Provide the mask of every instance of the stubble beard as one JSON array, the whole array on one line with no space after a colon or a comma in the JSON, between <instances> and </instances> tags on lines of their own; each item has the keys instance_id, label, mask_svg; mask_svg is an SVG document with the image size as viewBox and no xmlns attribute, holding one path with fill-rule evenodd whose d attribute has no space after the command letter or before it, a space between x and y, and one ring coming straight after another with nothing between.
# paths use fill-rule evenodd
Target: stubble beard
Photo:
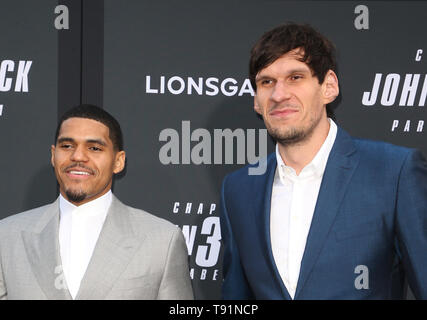
<instances>
[{"instance_id":1,"label":"stubble beard","mask_svg":"<svg viewBox=\"0 0 427 320\"><path fill-rule=\"evenodd\" d=\"M76 191L74 190L66 190L65 193L69 201L75 203L79 203L86 199L88 194L81 190Z\"/></svg>"},{"instance_id":2,"label":"stubble beard","mask_svg":"<svg viewBox=\"0 0 427 320\"><path fill-rule=\"evenodd\" d=\"M66 196L69 201L75 203L79 203L83 201L89 197L89 194L82 189L78 187L74 188L65 189L66 186L64 186L65 192L64 192ZM66 167L61 172L66 173L68 169L69 170L76 167L80 167L85 169L90 171L89 172L92 174L96 174L96 171L90 167L85 165L84 164L79 162L76 162L71 165ZM59 174L57 174L56 173L58 182L60 183Z\"/></svg>"},{"instance_id":3,"label":"stubble beard","mask_svg":"<svg viewBox=\"0 0 427 320\"><path fill-rule=\"evenodd\" d=\"M298 127L295 126L283 127L278 126L274 127L270 124L265 121L265 124L268 132L273 139L280 144L284 146L288 146L300 144L309 139L313 134L314 130L320 121L320 117L316 118L312 117L310 119L307 127L302 126Z\"/></svg>"}]
</instances>

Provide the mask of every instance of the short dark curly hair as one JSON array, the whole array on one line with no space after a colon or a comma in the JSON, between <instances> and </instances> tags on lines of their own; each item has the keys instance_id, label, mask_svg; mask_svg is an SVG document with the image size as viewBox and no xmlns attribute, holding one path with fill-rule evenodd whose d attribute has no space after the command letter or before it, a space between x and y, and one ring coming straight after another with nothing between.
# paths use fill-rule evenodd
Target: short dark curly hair
<instances>
[{"instance_id":1,"label":"short dark curly hair","mask_svg":"<svg viewBox=\"0 0 427 320\"><path fill-rule=\"evenodd\" d=\"M66 111L61 117L59 121L56 129L55 138L55 144L56 144L62 124L66 120L70 118L83 118L95 120L102 123L109 128L109 138L111 139L115 151L123 151L123 137L120 125L116 119L113 116L103 109L97 106L88 104L83 104L74 107Z\"/></svg>"},{"instance_id":2,"label":"short dark curly hair","mask_svg":"<svg viewBox=\"0 0 427 320\"><path fill-rule=\"evenodd\" d=\"M287 23L276 27L263 35L252 48L249 65L249 78L254 89L256 92L256 75L263 69L267 67L283 55L295 49L300 49L302 54L299 60L307 64L314 76L318 78L319 84L323 83L326 73L331 70L337 73L337 68L334 44L308 24ZM328 104L327 109L328 115L334 115Z\"/></svg>"}]
</instances>

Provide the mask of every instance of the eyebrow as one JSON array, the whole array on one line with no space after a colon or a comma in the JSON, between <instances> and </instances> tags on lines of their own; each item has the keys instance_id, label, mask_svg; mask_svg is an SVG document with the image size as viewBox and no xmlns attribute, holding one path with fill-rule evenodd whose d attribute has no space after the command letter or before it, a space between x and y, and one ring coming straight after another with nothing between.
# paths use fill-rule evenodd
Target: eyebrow
<instances>
[{"instance_id":1,"label":"eyebrow","mask_svg":"<svg viewBox=\"0 0 427 320\"><path fill-rule=\"evenodd\" d=\"M292 69L286 72L286 75L288 75L296 73L310 73L310 70L308 70L304 68L294 68L296 69ZM257 81L266 79L270 79L273 78L268 75L263 75L259 76L259 72L255 79L255 81ZM260 74L262 71L261 69Z\"/></svg>"},{"instance_id":2,"label":"eyebrow","mask_svg":"<svg viewBox=\"0 0 427 320\"><path fill-rule=\"evenodd\" d=\"M74 139L66 137L62 137L57 139L57 144L65 142L74 142Z\"/></svg>"},{"instance_id":3,"label":"eyebrow","mask_svg":"<svg viewBox=\"0 0 427 320\"><path fill-rule=\"evenodd\" d=\"M105 147L107 146L106 142L100 139L88 139L87 138L86 143L93 143L101 145ZM74 144L75 140L73 138L67 137L62 137L57 139L57 144L65 142L73 142Z\"/></svg>"},{"instance_id":4,"label":"eyebrow","mask_svg":"<svg viewBox=\"0 0 427 320\"><path fill-rule=\"evenodd\" d=\"M268 79L271 79L271 77L264 75L262 76L256 76L255 81L257 82Z\"/></svg>"}]
</instances>

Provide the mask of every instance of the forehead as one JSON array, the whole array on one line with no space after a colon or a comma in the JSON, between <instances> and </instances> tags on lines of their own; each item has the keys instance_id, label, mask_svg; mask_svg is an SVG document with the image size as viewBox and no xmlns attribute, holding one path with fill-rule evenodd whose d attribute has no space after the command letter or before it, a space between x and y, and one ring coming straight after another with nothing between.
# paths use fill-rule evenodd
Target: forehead
<instances>
[{"instance_id":1,"label":"forehead","mask_svg":"<svg viewBox=\"0 0 427 320\"><path fill-rule=\"evenodd\" d=\"M305 62L299 61L303 57L303 53L299 50L295 49L288 52L284 54L274 61L271 64L260 70L257 76L273 73L290 73L298 71L301 72L307 72L312 73L310 68Z\"/></svg>"},{"instance_id":2,"label":"forehead","mask_svg":"<svg viewBox=\"0 0 427 320\"><path fill-rule=\"evenodd\" d=\"M64 121L61 125L58 137L67 137L75 139L82 138L80 139L93 138L103 138L109 140L109 128L101 122L92 119L72 117Z\"/></svg>"}]
</instances>

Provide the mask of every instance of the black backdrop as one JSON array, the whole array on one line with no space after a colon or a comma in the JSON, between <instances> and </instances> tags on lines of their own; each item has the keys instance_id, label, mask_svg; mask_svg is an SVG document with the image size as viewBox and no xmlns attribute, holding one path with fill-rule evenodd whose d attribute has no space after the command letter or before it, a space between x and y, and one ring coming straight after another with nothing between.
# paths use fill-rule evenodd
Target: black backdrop
<instances>
[{"instance_id":1,"label":"black backdrop","mask_svg":"<svg viewBox=\"0 0 427 320\"><path fill-rule=\"evenodd\" d=\"M187 240L194 289L198 299L214 299L220 296L221 274L221 249L219 222L219 189L224 175L251 161L266 148L270 153L275 145L266 137L263 124L253 111L253 99L247 80L247 67L250 48L263 32L285 21L308 22L332 40L337 45L341 94L336 111L337 123L353 135L418 148L427 154L425 121L426 75L427 47L425 37L427 3L402 1L238 1L187 1L183 2L130 0L53 1L3 0L0 6L0 145L3 151L0 161L0 181L1 209L0 218L53 201L57 195L56 182L50 166L50 149L58 116L69 107L81 103L91 103L101 105L119 119L123 129L128 160L126 173L115 180L114 193L124 202L170 220L182 228ZM59 15L54 9L59 5L65 5L69 12L69 28L57 30L54 23ZM216 134L225 135L225 128L236 135L229 148L215 149ZM380 79L377 94L372 93L375 79ZM232 150L234 155L231 160L226 157Z\"/></svg>"}]
</instances>

